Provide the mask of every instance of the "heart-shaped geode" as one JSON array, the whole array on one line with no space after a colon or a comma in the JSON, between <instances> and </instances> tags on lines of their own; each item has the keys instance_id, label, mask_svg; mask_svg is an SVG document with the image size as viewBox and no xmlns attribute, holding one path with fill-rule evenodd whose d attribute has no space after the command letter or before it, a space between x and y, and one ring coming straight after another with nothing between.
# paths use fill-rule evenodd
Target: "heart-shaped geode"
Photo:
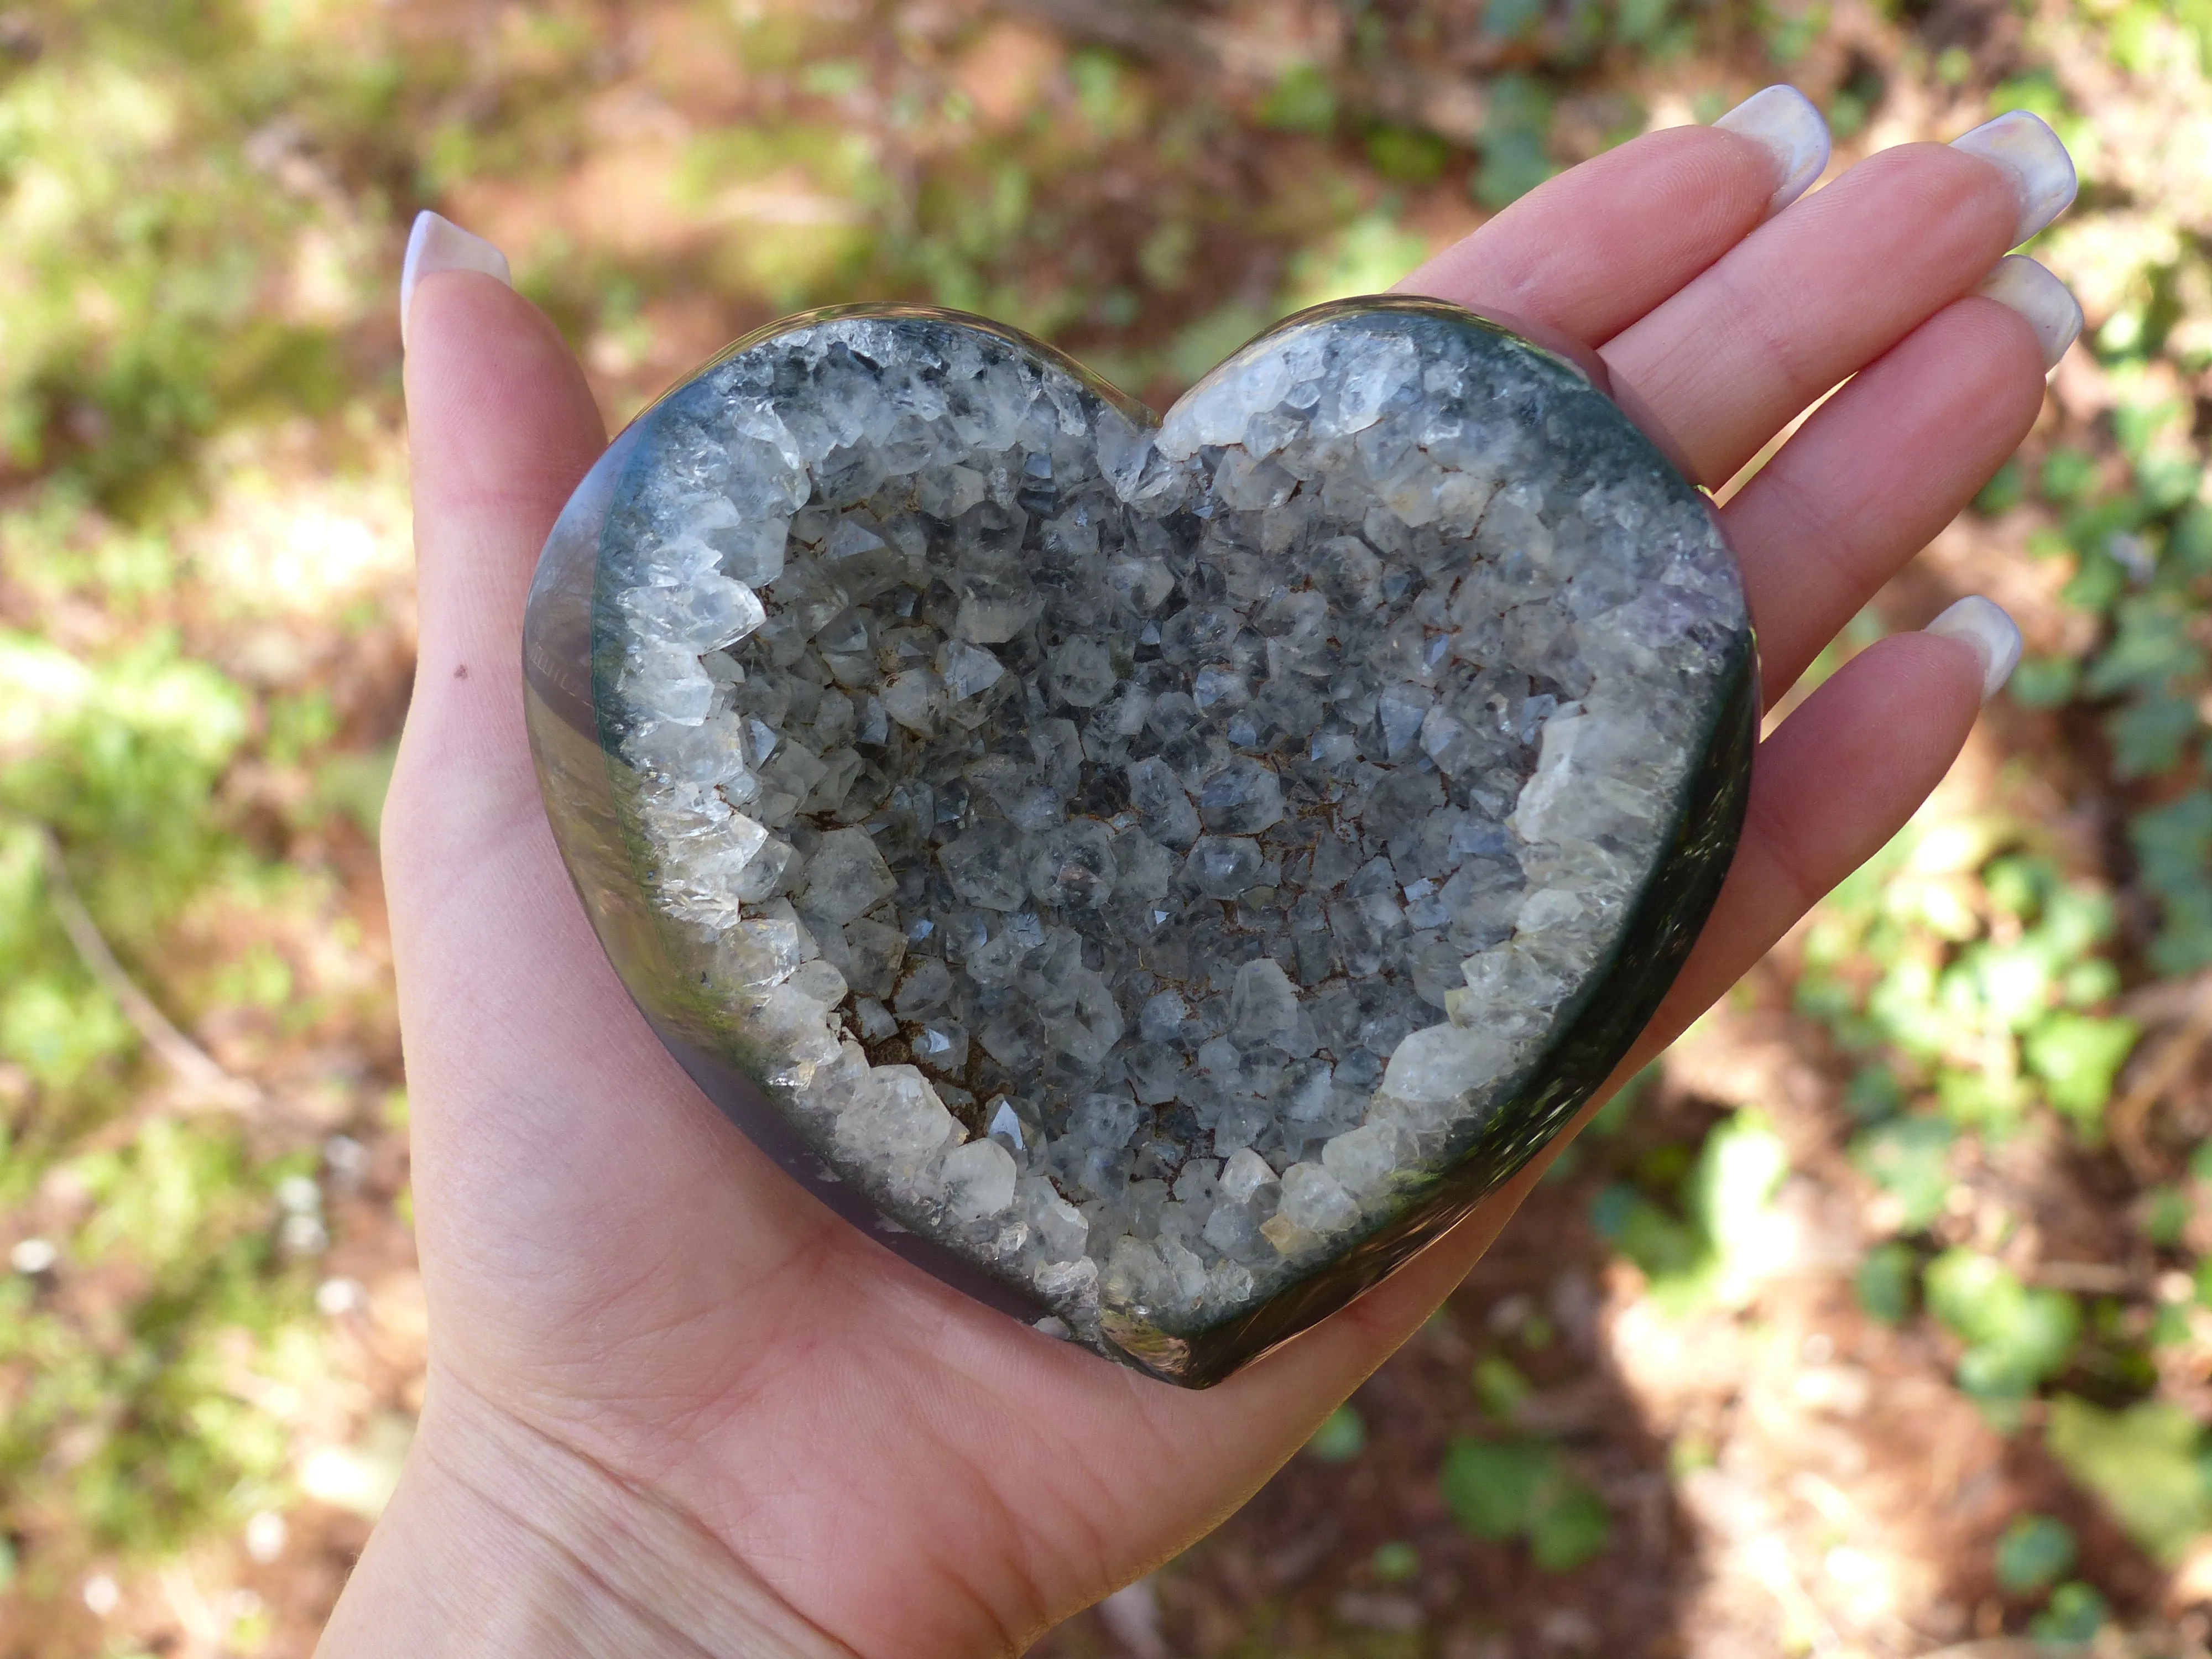
<instances>
[{"instance_id":1,"label":"heart-shaped geode","mask_svg":"<svg viewBox=\"0 0 2212 1659\"><path fill-rule=\"evenodd\" d=\"M894 1249L976 1295L1182 1384L1212 1382L1388 1274L1528 1158L1616 1065L1672 978L1717 892L1741 819L1756 715L1754 653L1737 569L1706 504L1611 402L1561 359L1454 306L1368 298L1303 313L1246 346L1160 422L1048 346L975 318L897 306L812 313L744 339L630 424L580 488L547 544L531 599L525 651L530 724L551 823L600 939L646 1018L706 1092L795 1177Z\"/></svg>"}]
</instances>

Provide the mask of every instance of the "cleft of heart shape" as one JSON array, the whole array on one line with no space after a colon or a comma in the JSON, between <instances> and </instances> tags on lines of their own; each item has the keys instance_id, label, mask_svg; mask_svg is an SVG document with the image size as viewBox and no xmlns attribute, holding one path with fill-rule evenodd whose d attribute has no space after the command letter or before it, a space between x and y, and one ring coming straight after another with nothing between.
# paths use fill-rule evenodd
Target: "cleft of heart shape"
<instances>
[{"instance_id":1,"label":"cleft of heart shape","mask_svg":"<svg viewBox=\"0 0 2212 1659\"><path fill-rule=\"evenodd\" d=\"M1499 326L1442 302L1373 297L1291 317L1213 370L1160 421L1048 346L980 319L913 307L852 307L793 318L736 343L631 423L577 490L542 556L526 628L526 702L548 815L598 934L644 1017L711 1099L809 1189L912 1262L1043 1328L1191 1387L1213 1382L1387 1275L1529 1158L1615 1066L1678 969L1719 887L1741 821L1756 720L1755 653L1738 572L1705 499L1575 366Z\"/></svg>"}]
</instances>

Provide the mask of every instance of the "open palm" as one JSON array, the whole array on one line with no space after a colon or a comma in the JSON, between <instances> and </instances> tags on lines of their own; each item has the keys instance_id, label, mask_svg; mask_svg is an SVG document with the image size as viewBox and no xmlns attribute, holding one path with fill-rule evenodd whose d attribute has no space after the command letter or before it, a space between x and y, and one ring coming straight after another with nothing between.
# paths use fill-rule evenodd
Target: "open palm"
<instances>
[{"instance_id":1,"label":"open palm","mask_svg":"<svg viewBox=\"0 0 2212 1659\"><path fill-rule=\"evenodd\" d=\"M829 1214L740 1138L660 1049L605 961L553 847L525 740L519 658L525 594L544 533L605 439L580 369L544 316L489 276L447 270L416 290L407 371L421 584L421 664L384 838L414 1121L415 1189L434 1340L417 1452L326 1636L325 1652L836 1652L927 1656L1007 1650L1185 1546L1243 1500L1454 1286L1534 1179L1532 1169L1393 1281L1212 1391L1190 1394L1121 1370L963 1300ZM1769 702L2009 454L2037 413L2050 330L1973 291L2023 228L2021 180L1984 158L1932 144L1889 149L1775 217L1776 154L1735 132L1688 128L1651 135L1558 178L1407 280L1407 288L1540 323L1595 349L1623 394L1671 437L1697 482L1719 486L1825 392L1850 376L1725 510L1759 630ZM1632 1066L1681 1030L1832 884L1890 836L1948 767L1976 714L1990 653L1929 633L1885 640L1826 682L1760 749L1746 836L1719 907Z\"/></svg>"}]
</instances>

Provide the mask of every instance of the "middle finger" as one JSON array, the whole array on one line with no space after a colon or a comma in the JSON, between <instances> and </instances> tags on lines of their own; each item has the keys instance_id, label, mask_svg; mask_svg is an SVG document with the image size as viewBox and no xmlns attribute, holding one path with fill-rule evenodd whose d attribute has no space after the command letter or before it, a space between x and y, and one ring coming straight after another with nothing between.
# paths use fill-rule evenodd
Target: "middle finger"
<instances>
[{"instance_id":1,"label":"middle finger","mask_svg":"<svg viewBox=\"0 0 2212 1659\"><path fill-rule=\"evenodd\" d=\"M1796 415L1976 284L2006 251L2056 216L2071 198L2072 166L2057 137L2029 116L2005 119L2005 161L1958 147L1916 143L1879 153L1755 232L1678 293L1600 348L1617 382L1629 386L1689 459L1698 483L1722 484Z\"/></svg>"}]
</instances>

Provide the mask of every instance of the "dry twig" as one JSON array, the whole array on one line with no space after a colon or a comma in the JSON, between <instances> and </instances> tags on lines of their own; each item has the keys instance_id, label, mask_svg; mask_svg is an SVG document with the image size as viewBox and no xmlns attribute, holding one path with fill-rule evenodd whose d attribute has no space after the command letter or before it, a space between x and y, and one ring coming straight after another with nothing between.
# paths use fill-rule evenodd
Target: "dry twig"
<instances>
[{"instance_id":1,"label":"dry twig","mask_svg":"<svg viewBox=\"0 0 2212 1659\"><path fill-rule=\"evenodd\" d=\"M2212 1041L2212 973L2206 973L2183 986L2156 988L2177 994L2168 999L2172 1016L2185 1014L2183 1024L2139 1070L2126 1093L2109 1111L2106 1121L2116 1146L2136 1180L2146 1185L2154 1184L2161 1176L2143 1134L2149 1109L2188 1076L2208 1041Z\"/></svg>"},{"instance_id":2,"label":"dry twig","mask_svg":"<svg viewBox=\"0 0 2212 1659\"><path fill-rule=\"evenodd\" d=\"M238 1111L261 1104L264 1095L257 1085L232 1074L180 1031L130 976L112 951L80 896L69 873L59 842L48 826L38 825L47 896L58 919L87 970L118 1005L143 1042L177 1076L194 1098Z\"/></svg>"}]
</instances>

